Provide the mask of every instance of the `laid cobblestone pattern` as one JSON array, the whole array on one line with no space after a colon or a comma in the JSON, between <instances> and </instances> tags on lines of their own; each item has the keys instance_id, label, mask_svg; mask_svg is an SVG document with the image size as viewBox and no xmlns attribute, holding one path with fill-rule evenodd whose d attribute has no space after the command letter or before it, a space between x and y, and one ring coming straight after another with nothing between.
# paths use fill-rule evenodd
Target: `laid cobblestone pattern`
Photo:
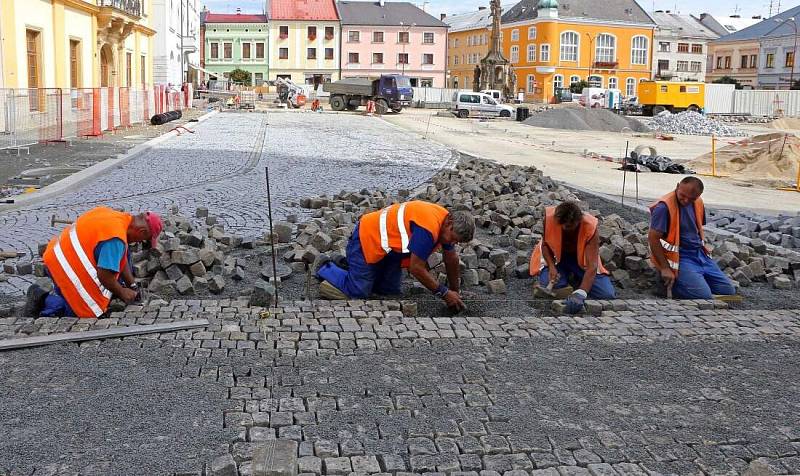
<instances>
[{"instance_id":1,"label":"laid cobblestone pattern","mask_svg":"<svg viewBox=\"0 0 800 476\"><path fill-rule=\"evenodd\" d=\"M122 348L161 355L165 370L184 385L221 386L227 402L213 401L226 447L206 464L218 463L218 474L229 474L233 463L241 475L252 474L251 458L266 439L294 440L298 443L298 471L307 474L513 474L739 474L756 463L782 474L800 471L800 403L797 399L799 368L797 343L800 332L800 311L740 311L712 301L650 301L590 302L605 309L598 315L500 318L463 317L417 318L414 303L392 301L294 302L272 309L247 307L242 300L186 301L132 307L105 320L43 319L5 319L0 322L3 337L141 324L199 317L210 319L209 328L130 338L88 342L64 347L87 361L117 353ZM26 359L33 351L0 354L0 385L20 385L20 376L42 359ZM80 381L69 373L51 372L49 383L71 392ZM166 472L189 469L197 459L176 457ZM93 462L97 455L85 455L63 465L73 471ZM117 454L104 469L127 468L132 458ZM65 436L76 432L69 422L50 422ZM10 419L0 417L0 431L7 432ZM11 395L2 395L0 408L6 408ZM0 466L20 465L13 457Z\"/></svg>"}]
</instances>

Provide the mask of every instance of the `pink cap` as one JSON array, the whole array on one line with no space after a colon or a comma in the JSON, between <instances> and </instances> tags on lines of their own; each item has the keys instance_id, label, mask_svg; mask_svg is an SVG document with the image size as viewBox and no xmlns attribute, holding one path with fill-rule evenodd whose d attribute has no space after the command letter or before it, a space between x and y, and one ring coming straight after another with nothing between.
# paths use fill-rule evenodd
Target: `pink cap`
<instances>
[{"instance_id":1,"label":"pink cap","mask_svg":"<svg viewBox=\"0 0 800 476\"><path fill-rule=\"evenodd\" d=\"M156 247L158 243L158 238L160 234L163 229L163 223L160 215L154 212L147 211L146 216L148 226L151 232L151 246Z\"/></svg>"}]
</instances>

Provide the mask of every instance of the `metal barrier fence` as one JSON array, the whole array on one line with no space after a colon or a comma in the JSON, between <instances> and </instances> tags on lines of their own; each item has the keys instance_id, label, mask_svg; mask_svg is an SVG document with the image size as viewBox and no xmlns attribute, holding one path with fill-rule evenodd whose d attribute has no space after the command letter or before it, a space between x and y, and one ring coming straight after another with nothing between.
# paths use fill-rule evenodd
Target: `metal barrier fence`
<instances>
[{"instance_id":1,"label":"metal barrier fence","mask_svg":"<svg viewBox=\"0 0 800 476\"><path fill-rule=\"evenodd\" d=\"M130 127L135 124L147 123L152 115L172 110L184 110L191 107L193 94L191 84L186 84L179 92L162 85L156 85L149 89L137 89L126 87L84 88L63 89L59 88L13 89L0 89L0 149L26 149L38 143L67 141L72 138L99 136L104 132Z\"/></svg>"}]
</instances>

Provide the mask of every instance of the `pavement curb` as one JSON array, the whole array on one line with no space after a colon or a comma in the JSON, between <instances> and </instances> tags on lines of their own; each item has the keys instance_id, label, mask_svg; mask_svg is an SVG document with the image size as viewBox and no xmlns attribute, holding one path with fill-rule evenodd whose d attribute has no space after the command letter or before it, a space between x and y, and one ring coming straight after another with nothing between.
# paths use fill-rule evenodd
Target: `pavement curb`
<instances>
[{"instance_id":1,"label":"pavement curb","mask_svg":"<svg viewBox=\"0 0 800 476\"><path fill-rule=\"evenodd\" d=\"M55 197L65 192L71 191L95 178L103 175L113 169L121 166L147 152L157 145L177 135L176 131L171 131L137 145L122 155L104 160L30 194L22 194L6 198L14 200L14 204L0 205L0 213L12 211L31 206ZM202 115L196 121L188 122L182 126L188 129L194 129L198 123L202 123L220 112L215 110Z\"/></svg>"}]
</instances>

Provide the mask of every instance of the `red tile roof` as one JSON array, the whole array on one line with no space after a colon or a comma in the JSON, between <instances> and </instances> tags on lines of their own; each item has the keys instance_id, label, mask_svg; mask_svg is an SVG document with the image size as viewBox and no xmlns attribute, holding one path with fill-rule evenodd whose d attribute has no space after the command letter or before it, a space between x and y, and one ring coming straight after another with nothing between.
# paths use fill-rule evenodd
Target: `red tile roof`
<instances>
[{"instance_id":1,"label":"red tile roof","mask_svg":"<svg viewBox=\"0 0 800 476\"><path fill-rule=\"evenodd\" d=\"M339 19L334 0L270 0L270 19L275 20L326 20L335 21Z\"/></svg>"},{"instance_id":2,"label":"red tile roof","mask_svg":"<svg viewBox=\"0 0 800 476\"><path fill-rule=\"evenodd\" d=\"M267 19L266 15L254 14L232 14L212 13L210 12L206 14L205 23L266 23Z\"/></svg>"}]
</instances>

